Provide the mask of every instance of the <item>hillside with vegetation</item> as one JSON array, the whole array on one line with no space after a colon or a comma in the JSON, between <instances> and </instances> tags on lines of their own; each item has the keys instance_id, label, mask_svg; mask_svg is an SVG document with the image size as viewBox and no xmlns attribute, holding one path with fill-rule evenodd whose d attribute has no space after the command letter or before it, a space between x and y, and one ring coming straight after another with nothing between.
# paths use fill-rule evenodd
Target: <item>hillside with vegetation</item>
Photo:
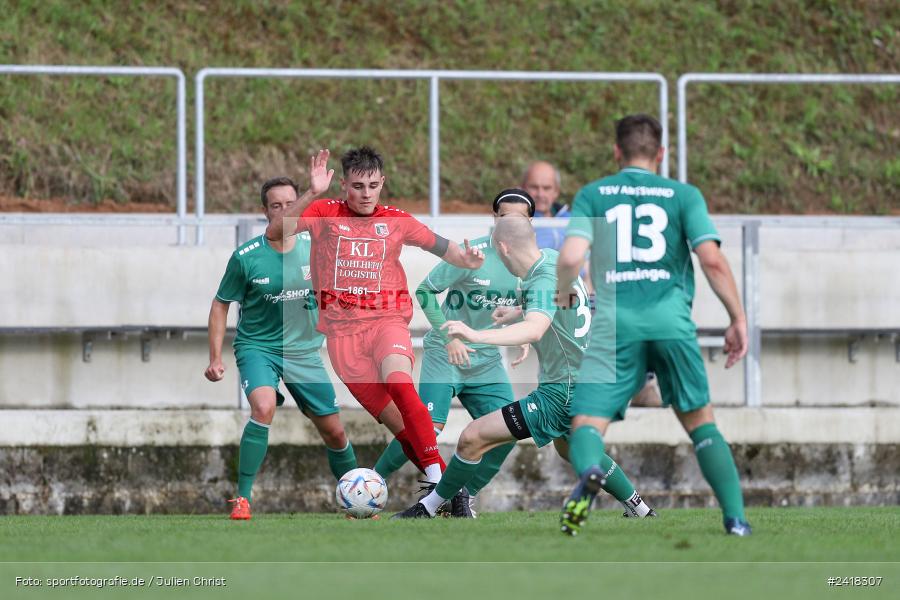
<instances>
[{"instance_id":1,"label":"hillside with vegetation","mask_svg":"<svg viewBox=\"0 0 900 600\"><path fill-rule=\"evenodd\" d=\"M189 165L193 159L193 75L205 66L598 71L656 71L670 81L672 176L675 172L675 81L685 72L818 72L883 73L900 71L900 3L889 0L855 0L673 2L669 0L468 2L241 1L209 3L175 0L137 4L108 1L0 0L0 64L176 65L189 77ZM897 86L701 86L690 90L690 180L702 188L716 213L900 213L900 116ZM70 206L175 207L175 94L173 81L121 78L62 78L1 75L0 80L0 194L15 211L24 206L17 198L52 199ZM364 142L377 146L387 158L389 195L423 207L428 194L428 82L410 81L214 80L207 82L207 211L255 210L260 180L283 172L303 179L306 157L315 148L328 147L335 153ZM498 189L517 183L524 165L533 158L549 159L561 168L564 196L570 196L583 184L615 168L611 151L612 121L628 112L657 112L655 87L645 84L446 82L441 86L441 196L457 210L485 207Z\"/></svg>"}]
</instances>

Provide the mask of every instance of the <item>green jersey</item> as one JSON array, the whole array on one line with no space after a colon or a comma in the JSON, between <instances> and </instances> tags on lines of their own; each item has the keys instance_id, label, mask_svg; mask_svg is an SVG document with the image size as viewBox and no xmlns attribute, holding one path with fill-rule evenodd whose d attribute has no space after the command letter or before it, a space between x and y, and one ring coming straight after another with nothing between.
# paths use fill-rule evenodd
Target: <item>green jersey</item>
<instances>
[{"instance_id":1,"label":"green jersey","mask_svg":"<svg viewBox=\"0 0 900 600\"><path fill-rule=\"evenodd\" d=\"M294 248L286 253L280 253L271 247L264 236L259 236L238 247L231 256L216 295L219 302L240 302L241 310L234 347L253 347L284 355L316 351L322 346L323 336L316 330L318 311L312 288L309 261L311 243L308 233L297 234Z\"/></svg>"},{"instance_id":2,"label":"green jersey","mask_svg":"<svg viewBox=\"0 0 900 600\"><path fill-rule=\"evenodd\" d=\"M475 270L462 269L441 261L429 274L423 283L436 294L448 290L441 307L445 318L449 320L460 320L477 331L494 327L491 315L497 306L512 306L518 304L520 281L505 268L492 245L490 235L472 241L471 246L480 249L486 256L481 267ZM471 365L465 370L475 370L486 364L501 360L497 346L485 344L467 344L477 352L470 356ZM424 337L424 349L443 349L447 342L446 337L432 328Z\"/></svg>"},{"instance_id":3,"label":"green jersey","mask_svg":"<svg viewBox=\"0 0 900 600\"><path fill-rule=\"evenodd\" d=\"M696 335L696 328L691 318L691 309L694 292L694 279L691 250L707 240L721 241L708 213L704 198L697 188L633 167L626 167L617 174L592 182L581 189L575 198L567 236L579 236L591 241L591 277L597 293L597 309L594 327L609 332L615 326L615 339L619 342L692 338Z\"/></svg>"},{"instance_id":4,"label":"green jersey","mask_svg":"<svg viewBox=\"0 0 900 600\"><path fill-rule=\"evenodd\" d=\"M579 277L574 286L579 301L569 309L559 309L556 305L554 299L557 288L557 265L558 251L550 249L542 249L540 257L531 267L522 281L522 293L525 315L538 311L551 319L551 324L540 340L532 344L537 354L540 365L539 384L564 383L571 385L575 382L587 342L591 321L591 314L587 301L587 294Z\"/></svg>"}]
</instances>

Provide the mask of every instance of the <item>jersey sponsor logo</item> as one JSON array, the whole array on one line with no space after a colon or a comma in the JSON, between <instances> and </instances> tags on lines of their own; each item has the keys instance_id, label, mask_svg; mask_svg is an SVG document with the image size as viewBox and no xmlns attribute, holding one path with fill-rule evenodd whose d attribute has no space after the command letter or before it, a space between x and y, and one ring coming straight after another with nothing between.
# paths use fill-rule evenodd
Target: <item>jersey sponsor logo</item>
<instances>
[{"instance_id":1,"label":"jersey sponsor logo","mask_svg":"<svg viewBox=\"0 0 900 600\"><path fill-rule=\"evenodd\" d=\"M302 265L301 268L304 280L311 280L311 270L310 266L306 265Z\"/></svg>"},{"instance_id":2,"label":"jersey sponsor logo","mask_svg":"<svg viewBox=\"0 0 900 600\"><path fill-rule=\"evenodd\" d=\"M405 346L404 345L395 343L395 344L392 345L392 348L396 348L404 351L408 351L408 348Z\"/></svg>"},{"instance_id":3,"label":"jersey sponsor logo","mask_svg":"<svg viewBox=\"0 0 900 600\"><path fill-rule=\"evenodd\" d=\"M635 281L643 281L647 280L654 282L671 279L671 275L669 271L662 269L642 269L638 268L630 271L623 271L619 272L612 270L607 271L605 274L606 283L619 283Z\"/></svg>"},{"instance_id":4,"label":"jersey sponsor logo","mask_svg":"<svg viewBox=\"0 0 900 600\"><path fill-rule=\"evenodd\" d=\"M526 407L529 413L534 412L538 410L537 404L532 402L527 402Z\"/></svg>"},{"instance_id":5,"label":"jersey sponsor logo","mask_svg":"<svg viewBox=\"0 0 900 600\"><path fill-rule=\"evenodd\" d=\"M273 294L269 293L264 295L265 300L274 304L301 299L308 298L310 295L311 290L307 289L302 289L300 290L283 290L278 294Z\"/></svg>"},{"instance_id":6,"label":"jersey sponsor logo","mask_svg":"<svg viewBox=\"0 0 900 600\"><path fill-rule=\"evenodd\" d=\"M350 232L351 230L349 226L343 224L339 224L338 227L339 230L343 231Z\"/></svg>"},{"instance_id":7,"label":"jersey sponsor logo","mask_svg":"<svg viewBox=\"0 0 900 600\"><path fill-rule=\"evenodd\" d=\"M597 187L600 195L617 195L640 196L670 198L674 197L674 190L670 188L646 186L606 185Z\"/></svg>"},{"instance_id":8,"label":"jersey sponsor logo","mask_svg":"<svg viewBox=\"0 0 900 600\"><path fill-rule=\"evenodd\" d=\"M381 272L386 253L385 239L361 238L351 238L339 235L335 256L334 289L338 291L344 291L356 294L362 294L381 291Z\"/></svg>"},{"instance_id":9,"label":"jersey sponsor logo","mask_svg":"<svg viewBox=\"0 0 900 600\"><path fill-rule=\"evenodd\" d=\"M260 242L257 241L240 250L238 251L239 256L241 256L247 253L260 246Z\"/></svg>"},{"instance_id":10,"label":"jersey sponsor logo","mask_svg":"<svg viewBox=\"0 0 900 600\"><path fill-rule=\"evenodd\" d=\"M251 280L252 283L260 285L264 285L269 284L271 278L267 277L263 277L265 278L255 278Z\"/></svg>"},{"instance_id":11,"label":"jersey sponsor logo","mask_svg":"<svg viewBox=\"0 0 900 600\"><path fill-rule=\"evenodd\" d=\"M376 235L382 237L386 237L389 235L389 231L388 227L386 223L375 223L374 228Z\"/></svg>"},{"instance_id":12,"label":"jersey sponsor logo","mask_svg":"<svg viewBox=\"0 0 900 600\"><path fill-rule=\"evenodd\" d=\"M477 277L473 277L473 281L477 284L481 285L486 286L490 285L491 281L490 279L482 279Z\"/></svg>"}]
</instances>

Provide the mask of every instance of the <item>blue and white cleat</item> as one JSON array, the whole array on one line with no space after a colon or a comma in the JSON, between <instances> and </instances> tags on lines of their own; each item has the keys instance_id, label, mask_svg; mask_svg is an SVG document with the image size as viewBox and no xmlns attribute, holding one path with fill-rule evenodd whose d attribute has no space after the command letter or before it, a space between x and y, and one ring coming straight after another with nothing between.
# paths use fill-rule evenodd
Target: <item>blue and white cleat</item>
<instances>
[{"instance_id":1,"label":"blue and white cleat","mask_svg":"<svg viewBox=\"0 0 900 600\"><path fill-rule=\"evenodd\" d=\"M724 526L727 534L742 537L750 536L753 530L748 522L733 518L729 518L724 520Z\"/></svg>"},{"instance_id":2,"label":"blue and white cleat","mask_svg":"<svg viewBox=\"0 0 900 600\"><path fill-rule=\"evenodd\" d=\"M572 536L578 535L581 526L587 518L592 504L597 494L606 482L603 471L598 467L593 467L585 472L564 505L560 518L560 529L562 533Z\"/></svg>"}]
</instances>

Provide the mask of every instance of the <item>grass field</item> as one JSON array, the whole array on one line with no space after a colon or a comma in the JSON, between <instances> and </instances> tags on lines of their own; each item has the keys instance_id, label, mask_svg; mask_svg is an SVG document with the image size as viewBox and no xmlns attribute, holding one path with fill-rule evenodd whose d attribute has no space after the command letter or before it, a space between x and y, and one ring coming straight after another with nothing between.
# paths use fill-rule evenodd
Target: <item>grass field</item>
<instances>
[{"instance_id":1,"label":"grass field","mask_svg":"<svg viewBox=\"0 0 900 600\"><path fill-rule=\"evenodd\" d=\"M4 517L0 542L0 597L13 590L25 597L68 597L77 592L94 598L99 591L89 588L15 587L15 577L158 577L226 577L227 588L166 588L152 582L147 589L121 588L103 590L119 594L156 592L166 597L182 593L198 597L234 597L255 590L257 596L401 598L406 597L439 598L482 596L528 598L592 589L595 597L621 597L621 592L670 597L812 597L865 592L867 597L897 597L900 588L900 508L870 508L751 509L748 515L756 531L751 538L740 539L723 535L717 510L667 510L658 520L623 520L619 511L596 511L580 537L567 539L556 531L557 513L504 513L484 515L475 521L346 521L336 514L259 515L248 523L232 523L223 516L150 516ZM828 588L827 577L883 576L878 588Z\"/></svg>"}]
</instances>

